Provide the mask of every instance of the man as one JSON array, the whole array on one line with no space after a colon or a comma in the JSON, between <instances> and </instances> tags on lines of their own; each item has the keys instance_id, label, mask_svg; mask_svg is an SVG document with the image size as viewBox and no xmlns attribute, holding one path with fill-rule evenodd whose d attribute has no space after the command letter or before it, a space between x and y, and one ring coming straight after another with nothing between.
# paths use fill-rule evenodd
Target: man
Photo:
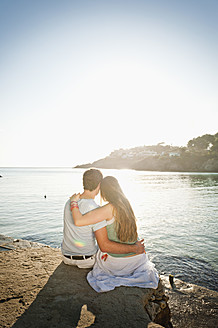
<instances>
[{"instance_id":1,"label":"man","mask_svg":"<svg viewBox=\"0 0 218 328\"><path fill-rule=\"evenodd\" d=\"M138 241L135 245L130 245L113 242L108 239L106 227L107 224L105 220L101 222L92 225L80 227L75 226L74 223L70 207L70 200L68 200L65 206L64 213L64 223L63 240L61 248L62 252L62 258L64 263L70 265L75 265L80 268L90 268L94 265L95 259L95 255L99 247L102 252L106 252L118 254L131 253L131 252L139 254L144 252L144 247L143 243ZM100 188L100 184L103 178L102 173L96 169L91 169L83 173L83 184L84 190L80 197L78 204L81 213L84 214L98 207L94 200L95 196L99 193ZM96 239L98 243L97 247Z\"/></svg>"}]
</instances>

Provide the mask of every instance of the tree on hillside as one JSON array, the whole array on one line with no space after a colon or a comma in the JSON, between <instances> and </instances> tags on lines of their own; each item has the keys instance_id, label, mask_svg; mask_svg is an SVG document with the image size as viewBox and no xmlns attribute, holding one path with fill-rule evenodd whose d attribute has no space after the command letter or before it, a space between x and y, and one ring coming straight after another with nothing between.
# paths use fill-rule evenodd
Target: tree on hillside
<instances>
[{"instance_id":1,"label":"tree on hillside","mask_svg":"<svg viewBox=\"0 0 218 328\"><path fill-rule=\"evenodd\" d=\"M218 134L217 132L214 136L214 140L213 145L211 148L211 150L212 154L218 156Z\"/></svg>"},{"instance_id":2,"label":"tree on hillside","mask_svg":"<svg viewBox=\"0 0 218 328\"><path fill-rule=\"evenodd\" d=\"M214 143L215 139L215 135L206 134L204 135L196 138L190 139L187 145L187 146L189 150L200 151L206 151L210 150Z\"/></svg>"}]
</instances>

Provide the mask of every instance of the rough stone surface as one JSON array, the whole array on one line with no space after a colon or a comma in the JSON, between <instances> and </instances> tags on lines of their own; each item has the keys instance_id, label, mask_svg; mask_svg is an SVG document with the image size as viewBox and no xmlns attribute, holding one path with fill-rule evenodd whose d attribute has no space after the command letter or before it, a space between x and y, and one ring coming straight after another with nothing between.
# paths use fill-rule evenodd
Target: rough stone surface
<instances>
[{"instance_id":1,"label":"rough stone surface","mask_svg":"<svg viewBox=\"0 0 218 328\"><path fill-rule=\"evenodd\" d=\"M43 247L47 248L50 247L44 244L30 241L21 239L16 239L0 234L0 247L3 252L3 250L5 251L17 249L21 249L30 248L28 247L36 248Z\"/></svg>"},{"instance_id":2,"label":"rough stone surface","mask_svg":"<svg viewBox=\"0 0 218 328\"><path fill-rule=\"evenodd\" d=\"M80 269L62 264L60 251L41 244L6 237L0 239L0 246L8 251L0 252L0 327L31 328L43 328L106 327L135 327L156 328L163 327L172 328L169 317L172 315L173 328L194 328L217 327L218 317L217 313L218 303L218 293L196 285L186 283L174 278L174 285L170 286L168 278L163 276L157 290L136 288L120 287L110 292L98 294L87 284L86 277L89 270Z\"/></svg>"},{"instance_id":3,"label":"rough stone surface","mask_svg":"<svg viewBox=\"0 0 218 328\"><path fill-rule=\"evenodd\" d=\"M49 247L45 247L35 248L31 247L26 249L20 248L10 251L0 252L0 281L1 285L0 296L0 310L1 314L0 327L30 328L37 327L43 328L58 327L68 328L77 327L130 327L134 328L147 327L151 320L145 308L145 304L149 304L151 296L154 295L154 289L149 289L122 287L117 288L113 291L97 294L89 285L86 280L86 276L89 270L65 265L61 260L61 254L59 249L53 249ZM157 313L161 312L161 307L157 305L158 310ZM158 288L162 289L161 284ZM155 314L153 318L155 321Z\"/></svg>"},{"instance_id":4,"label":"rough stone surface","mask_svg":"<svg viewBox=\"0 0 218 328\"><path fill-rule=\"evenodd\" d=\"M165 294L169 297L168 304L170 308L172 317L172 323L174 328L217 328L218 326L218 292L207 289L203 287L188 283L182 281L178 279L174 279L174 284L171 286L167 277L162 276L161 279L164 285L165 289Z\"/></svg>"}]
</instances>

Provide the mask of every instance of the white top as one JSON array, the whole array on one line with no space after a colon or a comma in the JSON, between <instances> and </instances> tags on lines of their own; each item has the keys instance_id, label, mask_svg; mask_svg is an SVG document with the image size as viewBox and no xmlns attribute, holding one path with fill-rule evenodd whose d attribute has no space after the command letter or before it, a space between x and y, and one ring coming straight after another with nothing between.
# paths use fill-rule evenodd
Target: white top
<instances>
[{"instance_id":1,"label":"white top","mask_svg":"<svg viewBox=\"0 0 218 328\"><path fill-rule=\"evenodd\" d=\"M63 239L61 247L62 254L67 255L92 255L96 253L98 249L97 242L96 243L94 232L106 226L107 225L106 220L100 222L93 225L83 226L81 227L75 226L70 208L70 199L65 203L64 214L64 222ZM98 206L93 199L80 199L78 202L79 209L82 214L84 214L100 206Z\"/></svg>"}]
</instances>

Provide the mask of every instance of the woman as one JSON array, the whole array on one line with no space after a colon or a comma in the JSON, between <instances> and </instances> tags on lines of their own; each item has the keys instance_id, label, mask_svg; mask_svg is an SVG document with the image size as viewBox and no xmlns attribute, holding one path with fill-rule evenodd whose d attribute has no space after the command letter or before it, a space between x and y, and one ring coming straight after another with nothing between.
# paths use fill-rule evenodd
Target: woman
<instances>
[{"instance_id":1,"label":"woman","mask_svg":"<svg viewBox=\"0 0 218 328\"><path fill-rule=\"evenodd\" d=\"M113 241L131 244L136 242L138 238L136 220L134 213L130 204L123 192L116 178L109 176L103 179L100 186L100 192L102 199L108 203L105 205L83 215L80 212L77 203L80 194L74 195L71 198L71 207L75 225L80 226L93 224L107 219L107 226L108 238ZM154 266L154 264L150 262L146 253L137 255L132 253L128 254L111 254L103 253L99 250L96 257L96 261L92 271L88 272L87 279L92 288L98 292L102 292L112 290L116 287L121 286L132 286L146 288L157 288L159 279L158 273Z\"/></svg>"}]
</instances>

